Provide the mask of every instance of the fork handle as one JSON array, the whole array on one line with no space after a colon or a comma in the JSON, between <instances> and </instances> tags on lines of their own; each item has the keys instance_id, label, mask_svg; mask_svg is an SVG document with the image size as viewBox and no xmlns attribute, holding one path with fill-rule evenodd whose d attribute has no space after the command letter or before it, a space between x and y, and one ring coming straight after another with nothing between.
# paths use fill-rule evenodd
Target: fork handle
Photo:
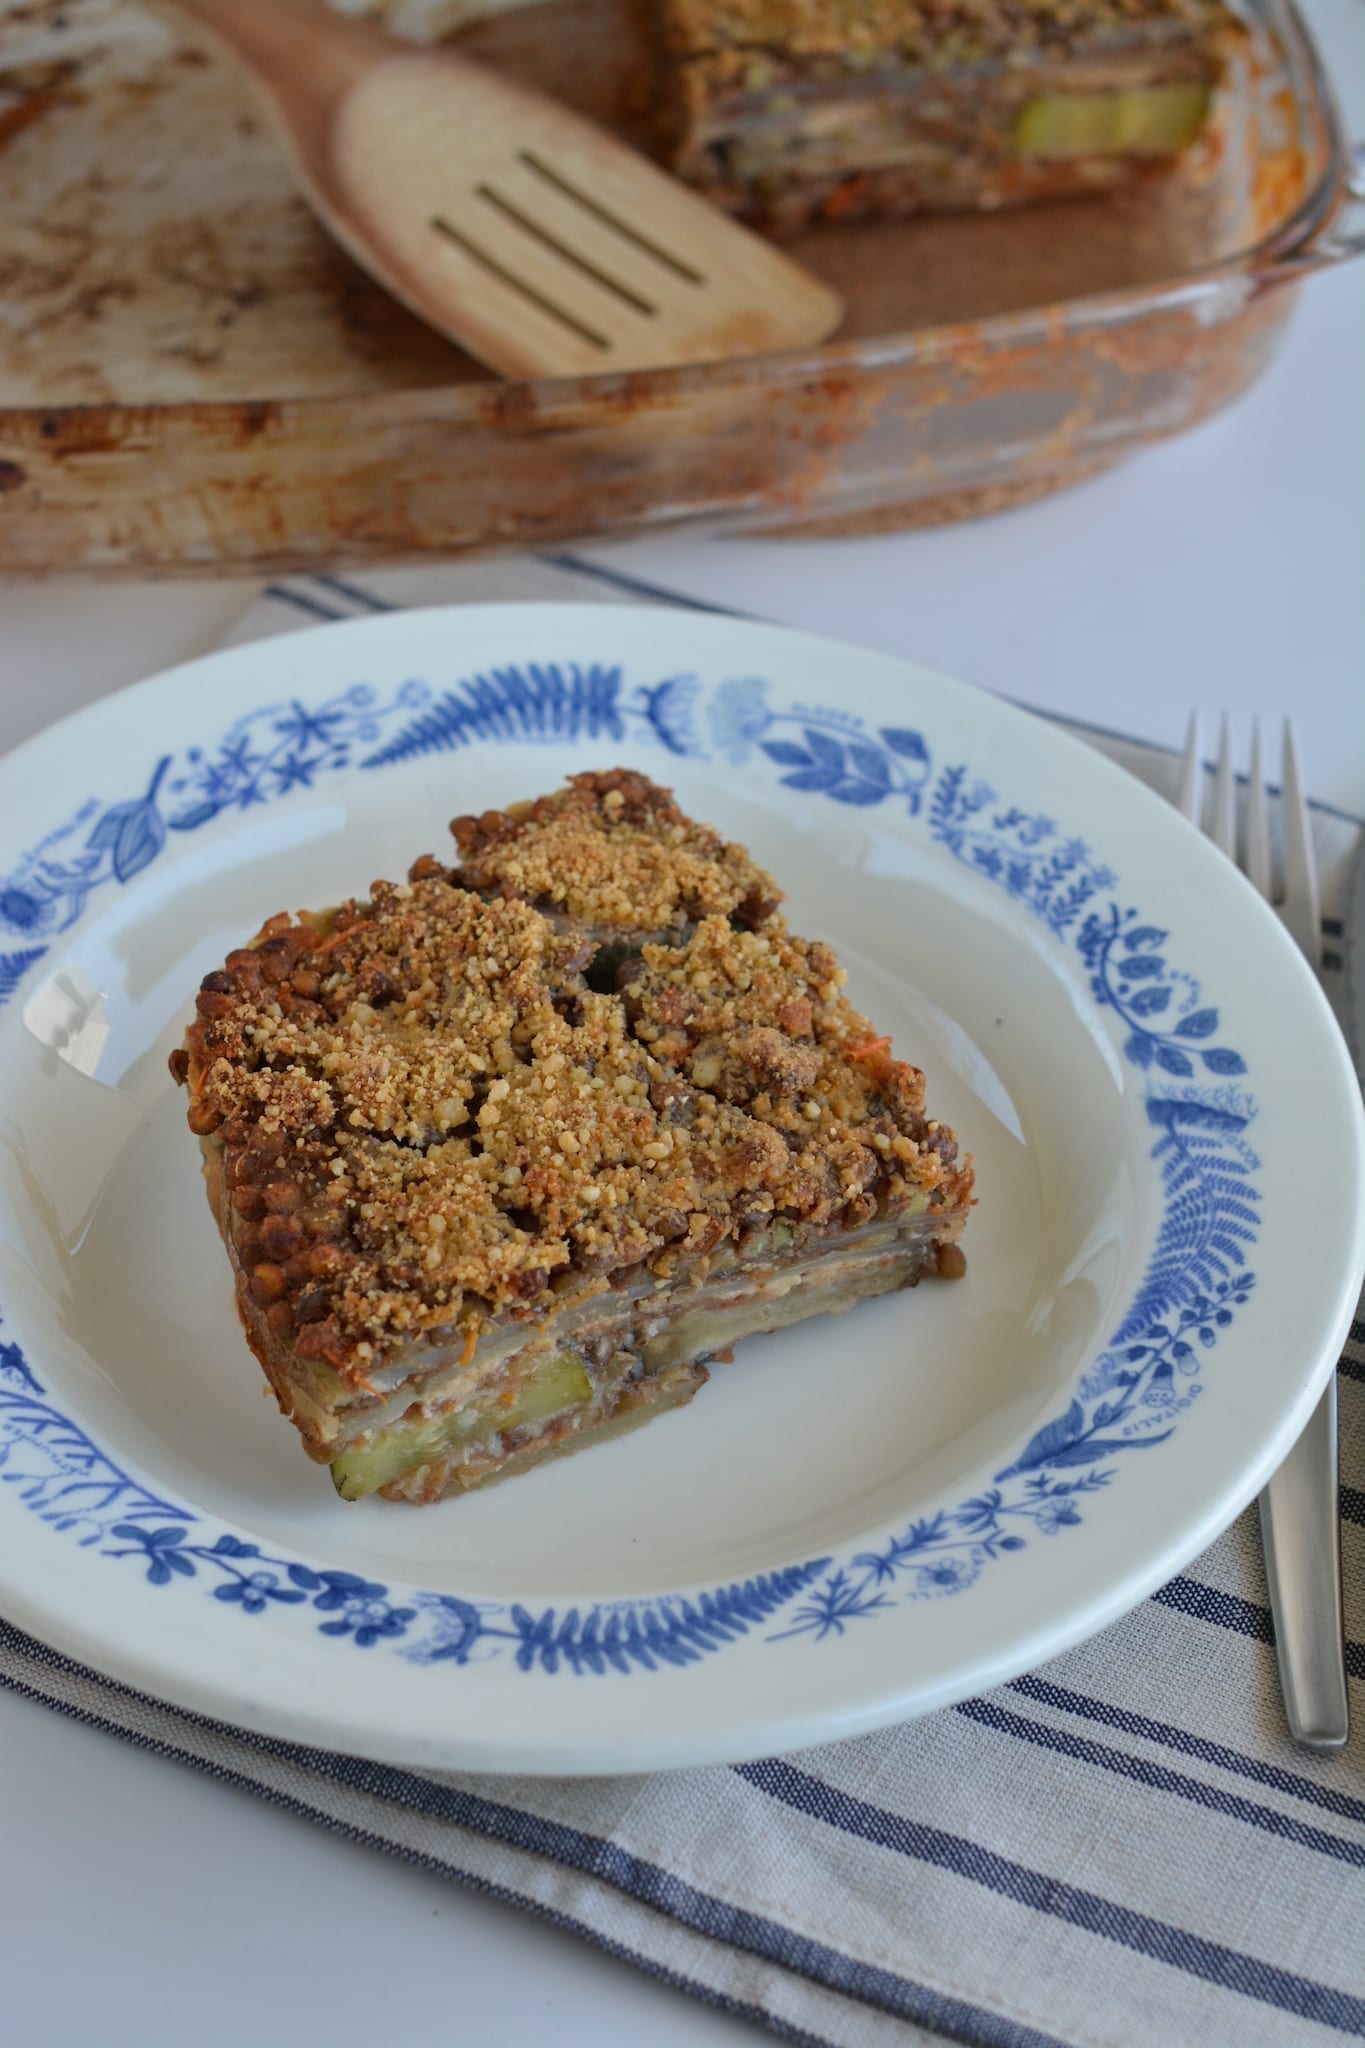
<instances>
[{"instance_id":1,"label":"fork handle","mask_svg":"<svg viewBox=\"0 0 1365 2048\"><path fill-rule=\"evenodd\" d=\"M1260 1496L1261 1524L1283 1699L1292 1736L1303 1746L1320 1750L1340 1749L1349 1735L1349 1711L1342 1631L1342 1583L1338 1497L1338 1440L1337 1389L1334 1375L1302 1434Z\"/></svg>"}]
</instances>

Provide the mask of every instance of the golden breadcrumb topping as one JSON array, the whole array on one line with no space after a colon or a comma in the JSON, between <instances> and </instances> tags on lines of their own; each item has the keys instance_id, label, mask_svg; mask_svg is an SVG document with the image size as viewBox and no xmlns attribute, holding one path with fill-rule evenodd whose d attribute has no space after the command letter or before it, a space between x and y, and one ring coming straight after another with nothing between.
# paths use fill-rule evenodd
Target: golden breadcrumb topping
<instances>
[{"instance_id":1,"label":"golden breadcrumb topping","mask_svg":"<svg viewBox=\"0 0 1365 2048\"><path fill-rule=\"evenodd\" d=\"M662 1276L778 1219L834 1230L918 1207L960 1208L970 1196L971 1171L948 1128L924 1119L923 1075L898 1060L841 993L844 976L829 946L791 936L775 909L780 892L744 851L689 821L644 777L619 772L575 778L570 789L517 813L454 821L463 864L450 872L428 856L404 883L375 882L369 899L324 915L278 916L201 985L197 1018L171 1068L191 1088L190 1129L223 1150L238 1261L273 1330L305 1356L361 1381L409 1339L477 1329L494 1313L542 1318L566 1299L643 1267ZM583 933L650 933L629 950Z\"/></svg>"},{"instance_id":2,"label":"golden breadcrumb topping","mask_svg":"<svg viewBox=\"0 0 1365 2048\"><path fill-rule=\"evenodd\" d=\"M739 845L726 843L711 827L691 821L674 805L670 793L638 774L616 770L606 775L578 775L562 791L510 810L454 819L452 828L462 859L456 878L480 894L515 894L551 916L561 916L592 929L663 933L708 915L740 912L745 923L756 924L778 907L783 894Z\"/></svg>"}]
</instances>

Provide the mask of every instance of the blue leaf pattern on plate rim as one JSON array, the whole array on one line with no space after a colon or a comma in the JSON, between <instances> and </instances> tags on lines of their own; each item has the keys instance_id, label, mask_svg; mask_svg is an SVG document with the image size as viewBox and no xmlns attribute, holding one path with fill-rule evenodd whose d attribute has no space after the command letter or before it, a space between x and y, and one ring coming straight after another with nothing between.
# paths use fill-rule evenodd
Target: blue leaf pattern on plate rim
<instances>
[{"instance_id":1,"label":"blue leaf pattern on plate rim","mask_svg":"<svg viewBox=\"0 0 1365 2048\"><path fill-rule=\"evenodd\" d=\"M1256 1155L1246 1135L1255 1113L1240 1054L1219 1041L1219 1016L1189 974L1167 963L1167 935L1116 899L1117 877L1052 819L1005 803L963 763L935 769L925 736L903 727L876 728L833 706L771 704L771 684L751 676L706 684L690 674L630 685L619 665L570 662L500 666L439 691L414 678L388 697L359 682L313 706L277 701L237 719L215 746L161 756L141 793L107 805L90 798L0 877L0 992L1 1009L99 889L128 884L181 835L343 772L367 772L475 744L645 742L676 756L761 765L789 790L860 809L892 802L958 860L1003 889L1081 957L1096 1004L1116 1013L1124 1056L1149 1077L1146 1107L1164 1206L1148 1268L1109 1343L1084 1374L1066 1411L1045 1423L983 1493L913 1522L874 1551L808 1560L697 1595L645 1597L556 1610L407 1590L270 1553L143 1486L52 1402L16 1343L0 1340L0 1485L14 1486L27 1512L104 1557L133 1564L154 1589L188 1583L242 1617L292 1609L322 1635L366 1652L380 1645L424 1666L509 1657L522 1673L624 1676L694 1663L757 1631L768 1641L835 1638L904 1602L961 1594L995 1561L1082 1523L1084 1501L1113 1482L1122 1453L1161 1445L1199 1394L1202 1361L1255 1285L1246 1261L1259 1229Z\"/></svg>"}]
</instances>

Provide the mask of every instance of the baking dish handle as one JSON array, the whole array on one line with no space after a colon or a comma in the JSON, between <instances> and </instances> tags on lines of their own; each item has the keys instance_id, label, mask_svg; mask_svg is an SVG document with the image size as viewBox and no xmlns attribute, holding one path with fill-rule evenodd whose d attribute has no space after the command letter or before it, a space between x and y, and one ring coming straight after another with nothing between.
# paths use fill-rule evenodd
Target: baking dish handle
<instances>
[{"instance_id":1,"label":"baking dish handle","mask_svg":"<svg viewBox=\"0 0 1365 2048\"><path fill-rule=\"evenodd\" d=\"M1349 154L1341 209L1330 225L1306 244L1276 260L1259 274L1263 283L1291 280L1335 265L1365 252L1365 221L1360 218L1365 205L1365 141L1356 144Z\"/></svg>"}]
</instances>

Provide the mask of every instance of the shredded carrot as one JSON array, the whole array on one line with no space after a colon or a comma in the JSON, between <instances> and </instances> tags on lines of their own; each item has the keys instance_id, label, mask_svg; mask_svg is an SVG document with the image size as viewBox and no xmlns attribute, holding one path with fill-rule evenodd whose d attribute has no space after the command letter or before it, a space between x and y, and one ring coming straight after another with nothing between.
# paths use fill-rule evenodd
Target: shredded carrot
<instances>
[{"instance_id":1,"label":"shredded carrot","mask_svg":"<svg viewBox=\"0 0 1365 2048\"><path fill-rule=\"evenodd\" d=\"M479 1326L476 1322L469 1325L460 1361L461 1366L467 1365L471 1362L477 1347L479 1332Z\"/></svg>"},{"instance_id":2,"label":"shredded carrot","mask_svg":"<svg viewBox=\"0 0 1365 2048\"><path fill-rule=\"evenodd\" d=\"M859 1045L846 1047L846 1057L853 1060L864 1060L890 1048L892 1041L890 1035L871 1039Z\"/></svg>"}]
</instances>

